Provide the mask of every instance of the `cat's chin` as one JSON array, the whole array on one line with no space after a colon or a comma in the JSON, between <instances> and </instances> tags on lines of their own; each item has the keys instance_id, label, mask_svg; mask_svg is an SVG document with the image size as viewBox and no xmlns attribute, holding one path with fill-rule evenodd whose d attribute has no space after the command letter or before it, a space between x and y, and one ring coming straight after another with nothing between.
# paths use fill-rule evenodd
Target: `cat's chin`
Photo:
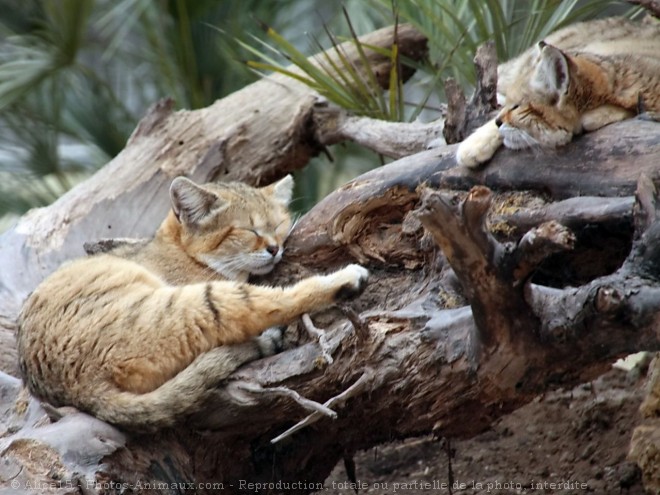
<instances>
[{"instance_id":1,"label":"cat's chin","mask_svg":"<svg viewBox=\"0 0 660 495\"><path fill-rule=\"evenodd\" d=\"M517 150L528 148L538 145L536 140L523 130L513 127L508 124L502 124L499 129L500 134L503 140L503 145L507 148Z\"/></svg>"},{"instance_id":2,"label":"cat's chin","mask_svg":"<svg viewBox=\"0 0 660 495\"><path fill-rule=\"evenodd\" d=\"M249 273L252 275L264 275L270 273L274 268L276 264L274 261L263 266L251 268L249 269Z\"/></svg>"}]
</instances>

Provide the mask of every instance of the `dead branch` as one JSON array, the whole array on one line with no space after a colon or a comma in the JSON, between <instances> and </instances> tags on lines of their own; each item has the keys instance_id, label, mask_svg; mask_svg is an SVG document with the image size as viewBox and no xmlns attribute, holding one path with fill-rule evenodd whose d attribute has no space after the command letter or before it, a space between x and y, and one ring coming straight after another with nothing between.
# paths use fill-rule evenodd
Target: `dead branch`
<instances>
[{"instance_id":1,"label":"dead branch","mask_svg":"<svg viewBox=\"0 0 660 495\"><path fill-rule=\"evenodd\" d=\"M524 232L545 222L554 221L571 229L577 229L589 223L600 223L609 222L613 223L630 222L632 215L635 198L631 197L601 197L581 196L556 202L533 208L522 208L514 212L497 215L494 220L515 227L516 232Z\"/></svg>"},{"instance_id":2,"label":"dead branch","mask_svg":"<svg viewBox=\"0 0 660 495\"><path fill-rule=\"evenodd\" d=\"M490 41L478 47L474 60L477 77L477 83L473 95L468 103L461 89L453 79L448 79L445 84L445 92L448 102L447 116L443 133L446 143L454 144L464 140L474 129L485 122L497 107L497 67L498 63L496 50L494 42Z\"/></svg>"},{"instance_id":3,"label":"dead branch","mask_svg":"<svg viewBox=\"0 0 660 495\"><path fill-rule=\"evenodd\" d=\"M424 150L433 145L444 144L442 137L444 121L440 119L429 123L415 122L409 123L384 121L365 117L355 116L324 101L320 101L315 108L314 117L317 141L322 144L329 145L348 140L361 145L377 153L393 158L401 158Z\"/></svg>"},{"instance_id":4,"label":"dead branch","mask_svg":"<svg viewBox=\"0 0 660 495\"><path fill-rule=\"evenodd\" d=\"M314 325L309 315L305 313L302 317L302 322L309 335L317 340L322 356L326 363L331 364L333 363L333 359L329 351L329 347L326 336L325 331L318 328Z\"/></svg>"}]
</instances>

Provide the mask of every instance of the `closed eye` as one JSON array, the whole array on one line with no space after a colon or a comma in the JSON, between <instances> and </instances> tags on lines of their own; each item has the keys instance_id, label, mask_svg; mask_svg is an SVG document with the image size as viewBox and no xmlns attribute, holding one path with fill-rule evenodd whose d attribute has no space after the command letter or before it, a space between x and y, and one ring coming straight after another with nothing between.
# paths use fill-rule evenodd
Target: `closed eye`
<instances>
[{"instance_id":1,"label":"closed eye","mask_svg":"<svg viewBox=\"0 0 660 495\"><path fill-rule=\"evenodd\" d=\"M255 229L250 228L236 227L235 230L240 230L250 232L256 236L258 237L262 237L261 236Z\"/></svg>"},{"instance_id":2,"label":"closed eye","mask_svg":"<svg viewBox=\"0 0 660 495\"><path fill-rule=\"evenodd\" d=\"M232 232L235 229L229 228L222 235L218 236L217 240L215 244L211 250L215 250L219 248L220 246L227 238Z\"/></svg>"},{"instance_id":3,"label":"closed eye","mask_svg":"<svg viewBox=\"0 0 660 495\"><path fill-rule=\"evenodd\" d=\"M281 226L287 221L283 220L274 227L272 228L271 229L270 225L266 225L265 232L269 233L270 234L276 232L279 228ZM251 232L258 237L262 237L262 234L258 231L254 229L250 228L240 228L238 229L243 230Z\"/></svg>"}]
</instances>

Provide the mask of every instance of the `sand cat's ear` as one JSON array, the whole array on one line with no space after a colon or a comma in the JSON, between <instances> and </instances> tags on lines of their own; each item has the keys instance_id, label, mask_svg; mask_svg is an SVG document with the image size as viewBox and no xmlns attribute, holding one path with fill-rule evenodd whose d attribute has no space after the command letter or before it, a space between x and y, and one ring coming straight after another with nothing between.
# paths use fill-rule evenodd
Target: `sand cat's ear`
<instances>
[{"instance_id":1,"label":"sand cat's ear","mask_svg":"<svg viewBox=\"0 0 660 495\"><path fill-rule=\"evenodd\" d=\"M275 200L285 205L289 204L292 198L294 181L291 175L287 175L279 181L264 188L268 192L270 192Z\"/></svg>"},{"instance_id":2,"label":"sand cat's ear","mask_svg":"<svg viewBox=\"0 0 660 495\"><path fill-rule=\"evenodd\" d=\"M557 48L542 41L536 46L539 51L538 63L532 81L533 86L537 89L546 92L550 95L558 97L566 93L568 89L569 81L569 62L565 54Z\"/></svg>"},{"instance_id":3,"label":"sand cat's ear","mask_svg":"<svg viewBox=\"0 0 660 495\"><path fill-rule=\"evenodd\" d=\"M182 223L191 225L196 224L205 218L210 212L218 207L221 200L212 192L207 190L188 179L183 177L178 177L173 180L170 189L170 195L172 208L178 220Z\"/></svg>"}]
</instances>

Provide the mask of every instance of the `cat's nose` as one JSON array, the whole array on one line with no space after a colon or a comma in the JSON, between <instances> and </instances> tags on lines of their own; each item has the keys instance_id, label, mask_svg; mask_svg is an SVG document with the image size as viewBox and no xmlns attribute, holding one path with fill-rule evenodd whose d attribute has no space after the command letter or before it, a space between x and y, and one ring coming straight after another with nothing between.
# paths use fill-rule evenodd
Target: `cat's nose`
<instances>
[{"instance_id":1,"label":"cat's nose","mask_svg":"<svg viewBox=\"0 0 660 495\"><path fill-rule=\"evenodd\" d=\"M495 123L498 128L502 125L503 122L502 121L500 117L498 117L495 119Z\"/></svg>"},{"instance_id":2,"label":"cat's nose","mask_svg":"<svg viewBox=\"0 0 660 495\"><path fill-rule=\"evenodd\" d=\"M275 256L278 254L279 250L279 246L277 245L269 245L267 246L266 247L266 251L273 256Z\"/></svg>"}]
</instances>

